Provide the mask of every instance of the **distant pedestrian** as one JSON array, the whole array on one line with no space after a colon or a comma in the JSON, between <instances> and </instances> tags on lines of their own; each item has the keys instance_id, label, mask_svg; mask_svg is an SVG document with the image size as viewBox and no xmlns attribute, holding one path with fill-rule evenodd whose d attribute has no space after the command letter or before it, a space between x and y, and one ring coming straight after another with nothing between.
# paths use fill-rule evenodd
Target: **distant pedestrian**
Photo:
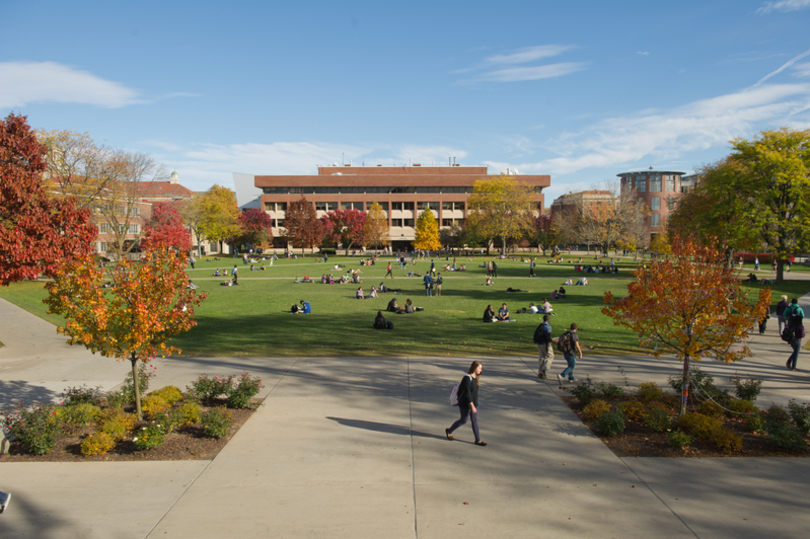
<instances>
[{"instance_id":1,"label":"distant pedestrian","mask_svg":"<svg viewBox=\"0 0 810 539\"><path fill-rule=\"evenodd\" d=\"M392 264L390 261L387 266L387 271L385 275L385 277L386 277L390 276L393 280L392 268Z\"/></svg>"},{"instance_id":2,"label":"distant pedestrian","mask_svg":"<svg viewBox=\"0 0 810 539\"><path fill-rule=\"evenodd\" d=\"M801 320L797 319L789 325L786 331L790 331L791 333L789 343L793 350L786 363L787 368L792 371L796 371L798 357L801 347L802 340L806 334Z\"/></svg>"},{"instance_id":3,"label":"distant pedestrian","mask_svg":"<svg viewBox=\"0 0 810 539\"><path fill-rule=\"evenodd\" d=\"M569 330L559 337L558 342L558 348L563 354L567 362L567 367L562 373L557 375L559 382L562 384L567 375L569 382L576 382L573 375L573 372L577 362L577 358L582 359L582 353L577 332L578 327L576 323L572 323Z\"/></svg>"},{"instance_id":4,"label":"distant pedestrian","mask_svg":"<svg viewBox=\"0 0 810 539\"><path fill-rule=\"evenodd\" d=\"M549 323L550 315L544 315L542 324L536 329L533 340L538 345L539 360L538 378L543 379L547 378L548 371L550 371L554 359L554 355L552 337L552 328Z\"/></svg>"},{"instance_id":5,"label":"distant pedestrian","mask_svg":"<svg viewBox=\"0 0 810 539\"><path fill-rule=\"evenodd\" d=\"M430 274L426 274L423 278L425 288L426 296L432 296L432 290L433 282L432 278Z\"/></svg>"},{"instance_id":6,"label":"distant pedestrian","mask_svg":"<svg viewBox=\"0 0 810 539\"><path fill-rule=\"evenodd\" d=\"M530 261L530 266L529 277L536 277L535 272L536 258L532 258Z\"/></svg>"},{"instance_id":7,"label":"distant pedestrian","mask_svg":"<svg viewBox=\"0 0 810 539\"><path fill-rule=\"evenodd\" d=\"M443 282L443 278L439 272L435 281L436 293L436 297L441 296L442 286Z\"/></svg>"},{"instance_id":8,"label":"distant pedestrian","mask_svg":"<svg viewBox=\"0 0 810 539\"><path fill-rule=\"evenodd\" d=\"M758 257L755 257L754 263L755 269L755 271L758 271L760 269L760 265L759 262Z\"/></svg>"},{"instance_id":9,"label":"distant pedestrian","mask_svg":"<svg viewBox=\"0 0 810 539\"><path fill-rule=\"evenodd\" d=\"M3 513L6 509L7 508L11 498L11 494L9 493L4 492L0 491L0 513Z\"/></svg>"},{"instance_id":10,"label":"distant pedestrian","mask_svg":"<svg viewBox=\"0 0 810 539\"><path fill-rule=\"evenodd\" d=\"M431 260L430 273L432 277L435 277L436 273L435 266L435 260Z\"/></svg>"},{"instance_id":11,"label":"distant pedestrian","mask_svg":"<svg viewBox=\"0 0 810 539\"><path fill-rule=\"evenodd\" d=\"M781 300L776 306L776 313L778 321L778 327L779 335L781 336L784 330L786 325L785 312L789 305L788 299L787 295L782 295Z\"/></svg>"},{"instance_id":12,"label":"distant pedestrian","mask_svg":"<svg viewBox=\"0 0 810 539\"><path fill-rule=\"evenodd\" d=\"M191 269L195 269L195 265L196 261L194 257L193 256L189 258L189 262L191 267Z\"/></svg>"},{"instance_id":13,"label":"distant pedestrian","mask_svg":"<svg viewBox=\"0 0 810 539\"><path fill-rule=\"evenodd\" d=\"M463 425L470 419L475 439L475 444L481 446L488 445L480 439L478 420L478 396L480 385L480 376L483 370L482 363L478 361L473 361L467 373L461 380L457 394L460 417L450 428L445 429L446 436L450 441L454 440L452 433L458 428Z\"/></svg>"},{"instance_id":14,"label":"distant pedestrian","mask_svg":"<svg viewBox=\"0 0 810 539\"><path fill-rule=\"evenodd\" d=\"M492 276L496 278L497 278L497 265L493 260L492 262Z\"/></svg>"}]
</instances>

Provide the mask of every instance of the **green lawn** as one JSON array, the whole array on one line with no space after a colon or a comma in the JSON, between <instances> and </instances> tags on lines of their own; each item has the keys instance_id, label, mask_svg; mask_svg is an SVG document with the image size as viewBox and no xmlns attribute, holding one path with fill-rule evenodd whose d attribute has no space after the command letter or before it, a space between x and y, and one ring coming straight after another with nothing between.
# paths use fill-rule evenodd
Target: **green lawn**
<instances>
[{"instance_id":1,"label":"green lawn","mask_svg":"<svg viewBox=\"0 0 810 539\"><path fill-rule=\"evenodd\" d=\"M426 272L431 262L421 261L403 271L394 265L395 280L386 279L386 285L403 290L396 294L381 294L379 300L353 300L358 285L320 285L320 276L325 273L341 274L333 264L346 264L347 268L361 269L364 292L382 281L388 259L382 259L374 266L360 266L359 258L333 257L326 264L311 256L294 260L278 260L264 271L249 271L239 259L203 260L188 274L210 296L197 310L198 327L172 340L187 356L299 356L506 355L535 355L532 333L541 320L539 315L513 314L517 322L486 324L480 321L486 305L492 303L496 310L505 301L512 312L533 302L539 304L568 277L576 281L581 275L573 271L573 264L549 264L538 256L537 278L528 278L528 263L500 260L494 287L483 286L487 271L479 267L487 258L458 258L457 262L467 264L467 272L444 272L441 267L448 261L436 259L437 270L444 275L443 296L426 298L421 278L405 277L406 271ZM643 353L635 334L612 325L612 321L599 312L604 292L610 289L616 297L624 294L634 265L629 261L620 263L621 272L618 276L588 274L590 286L566 286L568 299L551 301L558 315L551 320L556 336L572 322L578 322L582 344L595 349L586 353ZM18 283L0 290L0 296L58 325L59 317L45 314L42 283ZM383 314L396 325L393 331L374 330L371 326L378 309L383 311L392 296L402 305L409 298L426 311L410 315ZM810 291L810 281L793 281L773 289L774 305L782 293L797 297ZM219 286L226 278L213 277L214 268L231 269L236 261L239 271L240 287ZM312 303L312 315L289 315L290 305L303 299ZM315 284L295 284L293 278L309 275ZM519 293L505 293L508 287L524 290Z\"/></svg>"}]
</instances>

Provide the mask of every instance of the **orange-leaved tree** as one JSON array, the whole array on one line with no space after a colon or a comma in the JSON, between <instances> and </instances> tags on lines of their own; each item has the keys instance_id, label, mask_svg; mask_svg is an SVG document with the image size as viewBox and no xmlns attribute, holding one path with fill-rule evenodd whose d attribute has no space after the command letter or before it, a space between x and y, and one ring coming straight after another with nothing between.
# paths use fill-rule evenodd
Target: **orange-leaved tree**
<instances>
[{"instance_id":1,"label":"orange-leaved tree","mask_svg":"<svg viewBox=\"0 0 810 539\"><path fill-rule=\"evenodd\" d=\"M771 290L767 288L760 290L757 303L751 303L732 270L724 263L723 252L675 237L672 242L672 256L666 259L657 258L647 266L641 266L633 273L636 280L628 285L627 295L616 301L610 292L605 292L602 313L612 318L615 325L627 327L638 333L642 344L652 348L655 358L664 353L674 353L678 359L683 361L683 384L681 414L685 412L686 401L688 397L690 361L710 357L730 363L751 355L750 348L744 342L753 326L769 308Z\"/></svg>"},{"instance_id":2,"label":"orange-leaved tree","mask_svg":"<svg viewBox=\"0 0 810 539\"><path fill-rule=\"evenodd\" d=\"M138 418L142 419L137 363L158 355L167 356L181 351L165 344L168 338L195 326L194 308L208 296L187 288L189 280L184 271L186 257L160 246L144 253L141 261L132 261L122 258L110 273L111 281L109 289L104 287L104 270L89 257L61 268L54 274L54 280L46 285L49 295L44 301L49 307L48 312L63 315L67 322L56 330L68 337L68 344L80 344L101 355L131 361Z\"/></svg>"}]
</instances>

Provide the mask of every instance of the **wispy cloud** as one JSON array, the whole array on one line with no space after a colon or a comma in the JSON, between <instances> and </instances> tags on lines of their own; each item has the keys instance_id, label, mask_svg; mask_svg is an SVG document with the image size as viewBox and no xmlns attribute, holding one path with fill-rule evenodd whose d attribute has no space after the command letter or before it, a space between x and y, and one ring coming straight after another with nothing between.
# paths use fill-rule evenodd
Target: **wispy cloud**
<instances>
[{"instance_id":1,"label":"wispy cloud","mask_svg":"<svg viewBox=\"0 0 810 539\"><path fill-rule=\"evenodd\" d=\"M647 51L637 51L637 53L636 54L644 56L648 56L651 54Z\"/></svg>"},{"instance_id":2,"label":"wispy cloud","mask_svg":"<svg viewBox=\"0 0 810 539\"><path fill-rule=\"evenodd\" d=\"M766 14L775 11L788 12L795 11L810 7L810 0L781 0L779 1L771 1L767 2L757 10L757 14Z\"/></svg>"},{"instance_id":3,"label":"wispy cloud","mask_svg":"<svg viewBox=\"0 0 810 539\"><path fill-rule=\"evenodd\" d=\"M703 150L726 144L735 137L748 136L761 124L801 123L806 120L795 116L810 108L810 84L785 84L760 86L713 98L697 101L669 111L656 111L641 115L607 119L589 127L584 132L563 134L545 149L558 153L558 157L535 163L513 164L521 171L557 174L567 174L590 168L622 166L650 157L660 161L677 159L687 151Z\"/></svg>"},{"instance_id":4,"label":"wispy cloud","mask_svg":"<svg viewBox=\"0 0 810 539\"><path fill-rule=\"evenodd\" d=\"M452 74L478 72L478 74L459 82L465 84L481 82L511 82L536 80L559 77L588 68L585 63L573 62L567 62L537 65L522 65L557 56L575 48L575 45L551 44L518 49L509 53L492 55L485 58L478 64L474 66L453 71Z\"/></svg>"},{"instance_id":5,"label":"wispy cloud","mask_svg":"<svg viewBox=\"0 0 810 539\"><path fill-rule=\"evenodd\" d=\"M797 77L810 77L810 63L803 63L799 64L795 64L793 67L794 71L793 75Z\"/></svg>"},{"instance_id":6,"label":"wispy cloud","mask_svg":"<svg viewBox=\"0 0 810 539\"><path fill-rule=\"evenodd\" d=\"M143 102L139 97L139 92L116 82L106 80L86 71L79 70L52 62L1 62L0 67L0 109L8 109L14 107L21 107L31 103L43 102L74 103L86 104L108 108L116 108Z\"/></svg>"},{"instance_id":7,"label":"wispy cloud","mask_svg":"<svg viewBox=\"0 0 810 539\"><path fill-rule=\"evenodd\" d=\"M776 70L770 73L758 81L754 86L758 86L787 68L791 66L797 61L809 55L810 55L810 50L809 50L795 57L784 64Z\"/></svg>"}]
</instances>

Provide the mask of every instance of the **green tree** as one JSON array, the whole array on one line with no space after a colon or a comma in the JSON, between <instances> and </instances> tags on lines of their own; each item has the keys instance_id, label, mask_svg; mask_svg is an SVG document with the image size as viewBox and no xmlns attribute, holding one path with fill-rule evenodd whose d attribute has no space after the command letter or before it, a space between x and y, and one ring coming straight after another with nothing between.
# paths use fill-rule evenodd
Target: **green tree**
<instances>
[{"instance_id":1,"label":"green tree","mask_svg":"<svg viewBox=\"0 0 810 539\"><path fill-rule=\"evenodd\" d=\"M741 167L737 182L738 196L744 196L749 205L748 215L763 244L777 255L777 283L784 280L784 265L788 256L807 249L810 244L810 130L799 131L783 128L779 130L761 132L754 140L735 139L733 146L734 150L729 159Z\"/></svg>"},{"instance_id":2,"label":"green tree","mask_svg":"<svg viewBox=\"0 0 810 539\"><path fill-rule=\"evenodd\" d=\"M208 296L186 288L189 280L184 270L186 263L185 256L160 247L154 250L144 252L141 260L135 263L123 257L111 272L112 288L102 288L106 276L90 256L64 266L54 274L54 280L46 285L49 295L44 301L49 305L48 313L64 315L66 324L57 328L58 332L66 335L70 345L79 344L106 357L113 357L131 362L135 390L137 415L142 420L137 367L138 361L147 361L159 354L164 356L181 351L164 343L168 338L195 326L194 308Z\"/></svg>"},{"instance_id":3,"label":"green tree","mask_svg":"<svg viewBox=\"0 0 810 539\"><path fill-rule=\"evenodd\" d=\"M531 185L519 181L513 177L499 177L494 179L478 180L473 185L473 191L469 199L468 225L475 229L478 235L489 240L501 239L502 253L506 253L508 239L519 239L530 233L533 227L532 219L536 214L537 203L534 189Z\"/></svg>"},{"instance_id":4,"label":"green tree","mask_svg":"<svg viewBox=\"0 0 810 539\"><path fill-rule=\"evenodd\" d=\"M438 223L431 209L424 209L417 220L415 232L415 238L412 244L415 249L426 250L439 250L441 247Z\"/></svg>"},{"instance_id":5,"label":"green tree","mask_svg":"<svg viewBox=\"0 0 810 539\"><path fill-rule=\"evenodd\" d=\"M237 205L235 193L229 189L215 184L198 199L191 202L197 206L198 215L197 226L200 235L210 241L217 241L220 245L220 252L222 252L222 244L238 236L240 232L239 219L240 213Z\"/></svg>"},{"instance_id":6,"label":"green tree","mask_svg":"<svg viewBox=\"0 0 810 539\"><path fill-rule=\"evenodd\" d=\"M388 220L381 206L375 200L368 209L366 220L364 225L365 247L374 246L376 252L380 245L385 246L390 245Z\"/></svg>"}]
</instances>

